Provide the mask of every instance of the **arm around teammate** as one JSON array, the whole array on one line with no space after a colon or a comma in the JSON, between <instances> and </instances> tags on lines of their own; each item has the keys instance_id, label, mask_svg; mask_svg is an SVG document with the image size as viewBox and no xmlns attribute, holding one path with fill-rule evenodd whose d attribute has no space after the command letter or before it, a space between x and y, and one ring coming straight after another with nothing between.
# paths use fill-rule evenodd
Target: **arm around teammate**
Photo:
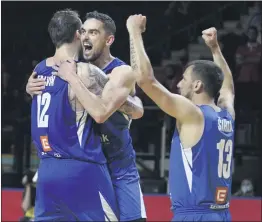
<instances>
[{"instance_id":1,"label":"arm around teammate","mask_svg":"<svg viewBox=\"0 0 262 222\"><path fill-rule=\"evenodd\" d=\"M129 96L135 84L135 77L132 69L128 66L121 66L114 69L111 74L109 79L104 86L104 88L98 88L94 83L97 79L91 77L102 75L102 71L93 65L86 63L78 64L78 67L76 71L76 64L73 60L61 63L57 73L57 75L69 83L69 84L79 101L87 111L94 119L98 123L103 123L116 111L125 103ZM95 92L90 89L96 87L100 92ZM86 75L88 73L88 78L81 78L81 75ZM137 104L140 105L143 110L142 104ZM79 65L81 67L79 70ZM129 110L124 110L127 112Z\"/></svg>"}]
</instances>

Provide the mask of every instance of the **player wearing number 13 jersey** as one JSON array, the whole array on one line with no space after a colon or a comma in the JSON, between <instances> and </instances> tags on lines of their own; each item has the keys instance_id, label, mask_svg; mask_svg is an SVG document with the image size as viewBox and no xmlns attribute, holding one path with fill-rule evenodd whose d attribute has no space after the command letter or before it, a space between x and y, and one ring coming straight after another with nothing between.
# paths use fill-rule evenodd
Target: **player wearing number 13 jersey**
<instances>
[{"instance_id":1,"label":"player wearing number 13 jersey","mask_svg":"<svg viewBox=\"0 0 262 222\"><path fill-rule=\"evenodd\" d=\"M194 61L188 64L183 74L183 79L179 82L178 87L181 95L173 94L164 88L154 77L151 65L143 47L142 37L141 33L145 30L145 26L146 20L144 16L138 15L128 17L127 26L129 32L130 40L131 65L137 70L137 83L148 96L164 111L177 119L176 130L173 137L170 156L169 185L172 207L174 214L173 221L230 221L229 204L231 191L233 142L234 134L234 120L235 116L234 107L234 92L232 76L231 72L222 54L217 41L217 34L215 28L211 28L202 32L205 42L212 51L214 62L201 60ZM215 104L215 96L220 93L217 104Z\"/></svg>"},{"instance_id":2,"label":"player wearing number 13 jersey","mask_svg":"<svg viewBox=\"0 0 262 222\"><path fill-rule=\"evenodd\" d=\"M174 221L193 221L196 217L201 221L230 221L230 217L228 209L231 192L231 177L234 133L234 120L227 110L223 110L217 111L210 106L206 105L199 106L204 118L204 127L202 136L198 142L193 146L188 148L184 148L180 139L178 127L174 133L171 147L169 179L172 208L175 214Z\"/></svg>"},{"instance_id":3,"label":"player wearing number 13 jersey","mask_svg":"<svg viewBox=\"0 0 262 222\"><path fill-rule=\"evenodd\" d=\"M52 40L56 47L56 52L54 56L40 62L35 69L38 79L44 79L46 83L45 88L40 95L33 96L31 121L32 137L38 151L39 156L41 160L38 171L37 191L35 209L35 221L117 221L117 206L114 192L107 166L105 157L102 151L100 139L100 135L97 131L93 119L89 117L87 113L78 101L67 82L51 73L55 70L52 68L58 61L67 59L78 53L80 46L80 36L78 32L82 24L77 13L70 10L64 10L55 13L49 24L49 32Z\"/></svg>"}]
</instances>

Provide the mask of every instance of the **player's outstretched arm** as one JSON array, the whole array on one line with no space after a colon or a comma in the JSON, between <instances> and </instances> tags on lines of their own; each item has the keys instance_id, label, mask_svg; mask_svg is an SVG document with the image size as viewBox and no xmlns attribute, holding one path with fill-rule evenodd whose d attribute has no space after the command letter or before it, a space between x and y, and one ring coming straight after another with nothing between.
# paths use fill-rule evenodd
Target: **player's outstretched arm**
<instances>
[{"instance_id":1,"label":"player's outstretched arm","mask_svg":"<svg viewBox=\"0 0 262 222\"><path fill-rule=\"evenodd\" d=\"M234 103L235 92L234 91L234 84L232 74L230 69L222 53L219 45L217 39L217 31L216 29L212 27L202 32L202 36L205 41L206 44L210 49L212 53L214 62L220 67L224 74L224 80L220 91L220 95L218 99L218 105L219 107L227 109L230 114L231 114L233 118L235 118Z\"/></svg>"},{"instance_id":2,"label":"player's outstretched arm","mask_svg":"<svg viewBox=\"0 0 262 222\"><path fill-rule=\"evenodd\" d=\"M190 101L184 97L170 92L159 82L155 79L152 66L148 57L145 51L142 37L142 33L145 29L146 18L141 15L133 15L128 18L127 23L127 27L129 32L130 42L130 53L131 65L135 72L136 76L136 80L140 88L166 113L178 119L181 123L189 121L191 122L196 120L201 122L202 116L200 109L196 106Z\"/></svg>"},{"instance_id":3,"label":"player's outstretched arm","mask_svg":"<svg viewBox=\"0 0 262 222\"><path fill-rule=\"evenodd\" d=\"M130 92L132 88L130 84L134 84L134 77L132 73L129 73L130 67L128 70L123 67L114 70L114 78L112 77L108 80L107 76L99 69L91 64L83 63L78 64L78 74L76 74L76 66L73 60L70 62L66 62L61 64L58 71L58 76L69 82L71 88L79 101L88 112L95 120L96 122L101 123L105 121L117 110L125 103L125 105L121 110L129 115L136 109L142 108L140 103L137 103L136 99L129 96ZM132 83L131 82L130 77L132 77Z\"/></svg>"}]
</instances>

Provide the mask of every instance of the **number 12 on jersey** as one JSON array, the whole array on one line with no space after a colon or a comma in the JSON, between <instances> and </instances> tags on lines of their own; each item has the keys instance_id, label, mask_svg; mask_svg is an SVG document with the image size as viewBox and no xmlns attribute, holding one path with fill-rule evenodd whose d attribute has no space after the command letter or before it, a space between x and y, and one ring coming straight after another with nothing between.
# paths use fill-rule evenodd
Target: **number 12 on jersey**
<instances>
[{"instance_id":1,"label":"number 12 on jersey","mask_svg":"<svg viewBox=\"0 0 262 222\"><path fill-rule=\"evenodd\" d=\"M40 128L46 128L48 127L49 115L46 114L47 111L50 105L51 100L51 96L50 93L46 92L41 95L38 95L37 98L37 126Z\"/></svg>"},{"instance_id":2,"label":"number 12 on jersey","mask_svg":"<svg viewBox=\"0 0 262 222\"><path fill-rule=\"evenodd\" d=\"M227 179L230 177L231 173L231 163L232 157L233 143L231 139L227 140L223 139L222 138L218 144L217 142L217 149L219 150L218 169L218 177L221 178ZM226 152L226 157L224 161L224 155Z\"/></svg>"}]
</instances>

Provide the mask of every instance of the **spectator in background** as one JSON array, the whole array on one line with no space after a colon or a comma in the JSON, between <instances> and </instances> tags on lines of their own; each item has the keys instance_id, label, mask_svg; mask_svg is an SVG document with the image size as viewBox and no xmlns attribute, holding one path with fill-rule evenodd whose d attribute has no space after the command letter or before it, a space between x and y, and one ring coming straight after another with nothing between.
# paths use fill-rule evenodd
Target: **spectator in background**
<instances>
[{"instance_id":1,"label":"spectator in background","mask_svg":"<svg viewBox=\"0 0 262 222\"><path fill-rule=\"evenodd\" d=\"M223 47L222 51L227 62L231 70L235 70L236 64L235 62L236 52L239 46L245 44L246 42L246 36L243 35L243 28L240 22L238 24L237 22L236 29L238 31L232 31L220 37L220 40L223 45ZM235 79L236 76L235 71L233 74Z\"/></svg>"},{"instance_id":2,"label":"spectator in background","mask_svg":"<svg viewBox=\"0 0 262 222\"><path fill-rule=\"evenodd\" d=\"M255 26L258 30L258 35L257 40L261 45L261 25L262 27L261 19L262 21L261 5L262 5L261 2L255 2L254 5L254 11L252 15L251 15L248 23L248 27L253 26Z\"/></svg>"},{"instance_id":3,"label":"spectator in background","mask_svg":"<svg viewBox=\"0 0 262 222\"><path fill-rule=\"evenodd\" d=\"M39 62L40 61L34 60L32 62L32 68L34 69Z\"/></svg>"},{"instance_id":4,"label":"spectator in background","mask_svg":"<svg viewBox=\"0 0 262 222\"><path fill-rule=\"evenodd\" d=\"M2 112L3 110L3 116L5 116L5 118L3 118L3 125L5 125L9 123L9 119L8 117L10 113L11 109L10 102L12 95L11 97L10 90L10 74L7 72L5 64L2 61L1 63L1 77L2 83L1 81L2 91L2 103L3 107Z\"/></svg>"},{"instance_id":5,"label":"spectator in background","mask_svg":"<svg viewBox=\"0 0 262 222\"><path fill-rule=\"evenodd\" d=\"M9 83L10 75L7 71L4 63L3 62L2 60L1 65L1 71L2 85L3 95L4 97L7 93L9 88Z\"/></svg>"},{"instance_id":6,"label":"spectator in background","mask_svg":"<svg viewBox=\"0 0 262 222\"><path fill-rule=\"evenodd\" d=\"M1 65L1 76L2 80L1 84L2 88L2 114L4 118L2 118L2 127L1 125L2 133L2 153L9 154L10 154L12 149L13 149L13 129L14 131L13 123L12 109L13 110L12 104L12 100L13 96L11 91L12 85L11 86L12 81L10 81L11 76L10 76L9 72L7 72L5 64L4 64L2 60Z\"/></svg>"},{"instance_id":7,"label":"spectator in background","mask_svg":"<svg viewBox=\"0 0 262 222\"><path fill-rule=\"evenodd\" d=\"M258 94L259 88L259 79L261 79L260 71L261 53L261 45L257 41L258 31L256 27L250 26L247 32L247 39L248 39L246 44L238 47L236 54L236 92L237 90L236 97L236 107L248 111L254 110L259 108L260 104L260 100L251 100L249 99Z\"/></svg>"},{"instance_id":8,"label":"spectator in background","mask_svg":"<svg viewBox=\"0 0 262 222\"><path fill-rule=\"evenodd\" d=\"M23 96L23 105L21 108L21 116L19 120L20 139L19 139L21 143L22 141L24 145L25 157L25 167L28 168L30 167L30 163L31 147L31 96L26 93L24 93ZM17 138L19 138L19 135L17 135Z\"/></svg>"},{"instance_id":9,"label":"spectator in background","mask_svg":"<svg viewBox=\"0 0 262 222\"><path fill-rule=\"evenodd\" d=\"M177 93L178 88L177 87L178 82L180 81L182 76L183 70L182 66L179 64L169 64L164 67L165 73L165 80L164 85L167 89L173 93Z\"/></svg>"},{"instance_id":10,"label":"spectator in background","mask_svg":"<svg viewBox=\"0 0 262 222\"><path fill-rule=\"evenodd\" d=\"M178 64L169 64L164 67L165 75L166 76L165 81L163 84L167 89L173 93L178 93L178 90L177 85L181 79L182 77L183 70L182 65ZM176 120L168 115L165 115L164 120L166 122L167 132L167 142L168 144L171 143L172 138L174 129L175 129Z\"/></svg>"},{"instance_id":11,"label":"spectator in background","mask_svg":"<svg viewBox=\"0 0 262 222\"><path fill-rule=\"evenodd\" d=\"M245 179L241 182L241 186L240 188L234 195L234 196L245 197L252 197L254 196L253 185L251 181L247 179Z\"/></svg>"},{"instance_id":12,"label":"spectator in background","mask_svg":"<svg viewBox=\"0 0 262 222\"><path fill-rule=\"evenodd\" d=\"M11 109L10 114L10 122L13 128L12 137L13 137L12 142L14 143L12 143L14 158L13 170L14 170L20 174L18 175L22 175L23 169L23 160L24 142L21 138L23 137L24 133L21 129L21 125L22 111L24 103L23 102L23 95L18 89L18 85L17 87L16 84L12 87L14 88L12 92L12 100L9 100Z\"/></svg>"},{"instance_id":13,"label":"spectator in background","mask_svg":"<svg viewBox=\"0 0 262 222\"><path fill-rule=\"evenodd\" d=\"M24 213L24 217L22 218L20 218L20 222L22 222L33 221L34 217L34 210L36 194L36 185L37 177L38 177L37 173L38 172L34 173L28 169L24 174L24 176L22 180L22 183L24 187L23 200L22 198L21 208L22 208Z\"/></svg>"},{"instance_id":14,"label":"spectator in background","mask_svg":"<svg viewBox=\"0 0 262 222\"><path fill-rule=\"evenodd\" d=\"M259 67L261 55L261 46L262 45L257 42L258 31L256 27L252 26L250 26L247 33L248 40L246 44L242 46L239 46L236 53L236 66L237 76L238 74L237 82L243 83L258 82L260 77L259 74Z\"/></svg>"}]
</instances>

